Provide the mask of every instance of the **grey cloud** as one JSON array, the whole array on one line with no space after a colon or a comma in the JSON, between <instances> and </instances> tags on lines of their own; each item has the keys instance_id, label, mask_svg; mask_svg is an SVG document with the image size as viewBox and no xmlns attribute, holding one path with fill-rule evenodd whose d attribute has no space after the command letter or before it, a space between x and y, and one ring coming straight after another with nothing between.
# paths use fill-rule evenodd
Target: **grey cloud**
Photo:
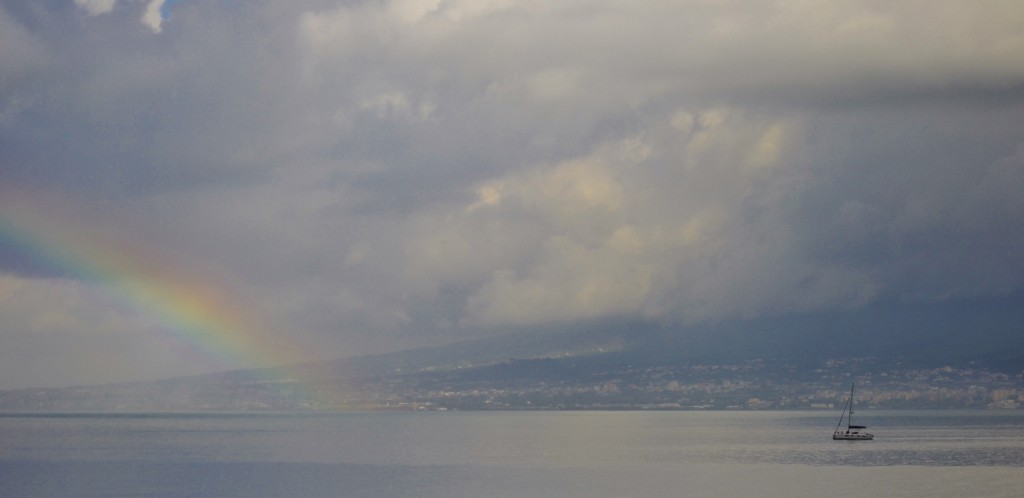
<instances>
[{"instance_id":1,"label":"grey cloud","mask_svg":"<svg viewBox=\"0 0 1024 498\"><path fill-rule=\"evenodd\" d=\"M90 208L80 217L215 273L269 310L275 325L307 338L326 354L378 351L524 326L543 327L610 319L694 322L857 307L876 301L994 295L1017 291L1024 285L1021 251L1024 56L1020 33L1024 12L1013 2L832 2L635 2L389 1L211 2L176 2L156 35L139 22L149 2L89 3L91 12L70 2L0 2L0 181L2 188L71 196ZM0 246L0 269L27 281L58 277L14 247Z\"/></svg>"}]
</instances>

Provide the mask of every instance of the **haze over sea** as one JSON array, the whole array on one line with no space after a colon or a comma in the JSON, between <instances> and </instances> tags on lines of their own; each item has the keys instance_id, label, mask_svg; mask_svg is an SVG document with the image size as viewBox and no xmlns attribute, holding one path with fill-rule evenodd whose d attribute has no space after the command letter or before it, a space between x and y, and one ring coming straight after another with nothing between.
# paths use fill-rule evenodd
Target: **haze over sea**
<instances>
[{"instance_id":1,"label":"haze over sea","mask_svg":"<svg viewBox=\"0 0 1024 498\"><path fill-rule=\"evenodd\" d=\"M823 412L361 412L329 414L10 414L0 417L0 496L349 496L353 497L684 496L1019 496L1024 460L1024 413L1017 411L891 411L858 413L858 419L872 427L876 441L853 443L830 440L835 414Z\"/></svg>"}]
</instances>

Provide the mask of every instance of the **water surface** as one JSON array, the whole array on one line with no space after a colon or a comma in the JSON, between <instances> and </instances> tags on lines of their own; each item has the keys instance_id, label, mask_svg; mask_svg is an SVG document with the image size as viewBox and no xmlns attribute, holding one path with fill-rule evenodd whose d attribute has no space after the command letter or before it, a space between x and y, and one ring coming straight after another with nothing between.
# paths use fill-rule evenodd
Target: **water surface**
<instances>
[{"instance_id":1,"label":"water surface","mask_svg":"<svg viewBox=\"0 0 1024 498\"><path fill-rule=\"evenodd\" d=\"M351 496L356 497L685 496L1019 496L1024 468L1024 412L901 411L897 412L858 412L858 421L870 426L877 439L869 442L839 442L829 439L838 415L822 412L371 412L328 414L134 414L0 415L0 496Z\"/></svg>"}]
</instances>

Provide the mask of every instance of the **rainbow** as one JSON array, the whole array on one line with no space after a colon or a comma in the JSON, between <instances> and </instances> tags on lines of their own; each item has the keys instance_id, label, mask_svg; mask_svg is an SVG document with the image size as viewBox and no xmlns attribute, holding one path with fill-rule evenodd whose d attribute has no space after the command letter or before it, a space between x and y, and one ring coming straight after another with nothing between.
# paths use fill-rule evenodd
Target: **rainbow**
<instances>
[{"instance_id":1,"label":"rainbow","mask_svg":"<svg viewBox=\"0 0 1024 498\"><path fill-rule=\"evenodd\" d=\"M125 237L117 230L71 218L66 200L47 198L52 202L26 202L23 195L12 196L5 193L6 200L19 197L21 202L0 202L0 246L6 246L31 258L32 262L68 278L101 288L112 298L159 325L153 332L165 335L177 345L218 361L223 370L248 369L263 380L291 384L301 392L288 395L300 399L304 406L334 408L345 406L340 386L329 384L312 362L319 356L266 327L258 306L251 305L226 292L226 286L185 266L173 262L172 258Z\"/></svg>"}]
</instances>

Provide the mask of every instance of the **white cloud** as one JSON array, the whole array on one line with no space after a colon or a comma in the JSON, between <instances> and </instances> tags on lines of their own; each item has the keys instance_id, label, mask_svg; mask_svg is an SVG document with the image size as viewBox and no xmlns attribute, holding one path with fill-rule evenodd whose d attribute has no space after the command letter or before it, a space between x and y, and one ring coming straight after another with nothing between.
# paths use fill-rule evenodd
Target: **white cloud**
<instances>
[{"instance_id":1,"label":"white cloud","mask_svg":"<svg viewBox=\"0 0 1024 498\"><path fill-rule=\"evenodd\" d=\"M140 18L141 23L155 33L160 33L162 29L163 18L161 10L166 0L149 0L146 4L144 12ZM90 16L97 16L111 12L117 4L118 0L74 0L75 4L86 11Z\"/></svg>"},{"instance_id":2,"label":"white cloud","mask_svg":"<svg viewBox=\"0 0 1024 498\"><path fill-rule=\"evenodd\" d=\"M743 248L757 242L751 231L770 228L749 226L741 209L764 190L799 188L774 178L780 168L782 176L801 175L799 123L727 109L715 108L693 113L693 119L683 119L684 112L670 113L662 124L648 129L646 138L632 137L604 144L588 156L517 172L477 187L477 197L460 210L418 219L416 234L407 244L413 277L473 287L466 309L467 325L532 324L623 315L663 317L688 321L730 312L753 313L767 307L766 298L790 311L801 305L794 302L777 302L778 293L759 294L748 300L730 299L702 304L701 293L747 285L745 272L732 273L727 267L756 265L767 257L784 257L786 247L761 247L749 253ZM826 306L870 283L846 281L853 290L825 278L831 287L814 307ZM769 282L787 289L795 284L775 275ZM708 272L711 259L719 260L720 270ZM680 132L681 121L694 121ZM808 274L829 271L809 268Z\"/></svg>"},{"instance_id":3,"label":"white cloud","mask_svg":"<svg viewBox=\"0 0 1024 498\"><path fill-rule=\"evenodd\" d=\"M91 15L96 16L109 12L113 9L117 2L117 0L74 0L74 3L86 11Z\"/></svg>"},{"instance_id":4,"label":"white cloud","mask_svg":"<svg viewBox=\"0 0 1024 498\"><path fill-rule=\"evenodd\" d=\"M861 99L883 93L968 86L1002 87L1024 77L1024 65L1018 56L1024 49L1017 27L1024 21L1022 10L1013 1L966 5L956 1L883 4L860 2L756 2L735 0L723 2L656 2L623 4L616 2L492 3L472 8L477 2L396 2L364 4L305 14L300 28L315 65L323 69L354 56L371 56L409 68L426 67L433 62L444 68L457 59L457 76L488 79L496 91L533 100L535 104L607 106L612 101L638 102L661 95L679 92L720 97L727 95L773 96L791 99Z\"/></svg>"},{"instance_id":5,"label":"white cloud","mask_svg":"<svg viewBox=\"0 0 1024 498\"><path fill-rule=\"evenodd\" d=\"M155 33L160 33L162 30L162 25L163 19L161 10L166 0L151 0L147 5L144 13L140 20L141 23L150 29Z\"/></svg>"}]
</instances>

